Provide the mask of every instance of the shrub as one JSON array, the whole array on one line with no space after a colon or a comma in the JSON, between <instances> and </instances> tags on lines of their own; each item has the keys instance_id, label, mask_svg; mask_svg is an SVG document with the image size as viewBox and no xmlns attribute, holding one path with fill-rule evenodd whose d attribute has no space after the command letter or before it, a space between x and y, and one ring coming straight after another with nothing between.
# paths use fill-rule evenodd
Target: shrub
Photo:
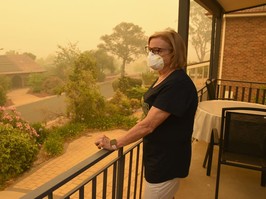
<instances>
[{"instance_id":1,"label":"shrub","mask_svg":"<svg viewBox=\"0 0 266 199\"><path fill-rule=\"evenodd\" d=\"M30 90L34 93L40 93L43 89L42 85L45 78L45 75L43 74L31 74L29 77L28 82L27 82L30 87Z\"/></svg>"},{"instance_id":2,"label":"shrub","mask_svg":"<svg viewBox=\"0 0 266 199\"><path fill-rule=\"evenodd\" d=\"M38 147L35 139L39 136L34 128L31 127L29 123L25 121L20 117L18 112L13 108L6 108L0 106L0 175L0 181L1 185L5 181L11 178L16 176L29 168L33 162L36 157L38 151Z\"/></svg>"},{"instance_id":3,"label":"shrub","mask_svg":"<svg viewBox=\"0 0 266 199\"><path fill-rule=\"evenodd\" d=\"M44 143L44 149L47 153L48 155L54 157L52 156L56 156L61 155L64 149L64 140L62 136L56 131L52 132L51 132L47 138Z\"/></svg>"},{"instance_id":4,"label":"shrub","mask_svg":"<svg viewBox=\"0 0 266 199\"><path fill-rule=\"evenodd\" d=\"M36 138L36 142L41 145L42 144L43 144L48 135L49 131L43 124L39 123L33 123L35 124L31 124L32 128L36 129L35 130L39 136Z\"/></svg>"},{"instance_id":5,"label":"shrub","mask_svg":"<svg viewBox=\"0 0 266 199\"><path fill-rule=\"evenodd\" d=\"M143 83L145 87L149 87L156 79L158 77L157 73L153 72L145 72L147 73L142 73L142 77Z\"/></svg>"},{"instance_id":6,"label":"shrub","mask_svg":"<svg viewBox=\"0 0 266 199\"><path fill-rule=\"evenodd\" d=\"M4 106L6 104L7 100L7 90L10 88L11 82L10 78L4 75L0 75L0 106Z\"/></svg>"},{"instance_id":7,"label":"shrub","mask_svg":"<svg viewBox=\"0 0 266 199\"><path fill-rule=\"evenodd\" d=\"M44 143L44 149L48 155L49 156L56 156L61 155L64 149L64 142L67 140L69 140L77 137L83 134L83 132L86 127L86 125L82 123L68 123L64 125L59 127L55 127L51 129L48 131L46 139Z\"/></svg>"},{"instance_id":8,"label":"shrub","mask_svg":"<svg viewBox=\"0 0 266 199\"><path fill-rule=\"evenodd\" d=\"M71 122L69 123L68 123L63 126L57 128L56 130L58 134L66 140L69 139L75 138L82 134L85 128L86 128L85 124L81 123L75 123Z\"/></svg>"},{"instance_id":9,"label":"shrub","mask_svg":"<svg viewBox=\"0 0 266 199\"><path fill-rule=\"evenodd\" d=\"M144 94L147 90L146 88L138 86L139 87L134 87L127 90L125 93L126 96L131 99L138 99L140 102Z\"/></svg>"},{"instance_id":10,"label":"shrub","mask_svg":"<svg viewBox=\"0 0 266 199\"><path fill-rule=\"evenodd\" d=\"M0 106L0 121L2 124L6 124L12 126L13 128L18 129L25 133L29 134L32 138L35 138L39 136L35 129L31 127L29 123L21 118L20 115L20 113L16 111L16 108L12 107L5 108Z\"/></svg>"},{"instance_id":11,"label":"shrub","mask_svg":"<svg viewBox=\"0 0 266 199\"><path fill-rule=\"evenodd\" d=\"M130 129L132 127L136 124L138 119L135 117L130 117L117 114L115 115L108 115L96 118L87 124L88 128L103 130L108 130L116 128L126 129Z\"/></svg>"},{"instance_id":12,"label":"shrub","mask_svg":"<svg viewBox=\"0 0 266 199\"><path fill-rule=\"evenodd\" d=\"M141 79L137 79L129 77L122 77L114 81L113 82L112 84L114 92L115 91L119 90L123 93L126 93L127 90L132 88L135 87L140 87L142 85L142 81Z\"/></svg>"},{"instance_id":13,"label":"shrub","mask_svg":"<svg viewBox=\"0 0 266 199\"><path fill-rule=\"evenodd\" d=\"M6 90L0 85L0 106L4 106L6 104L7 100Z\"/></svg>"},{"instance_id":14,"label":"shrub","mask_svg":"<svg viewBox=\"0 0 266 199\"><path fill-rule=\"evenodd\" d=\"M0 125L0 184L3 185L5 181L17 176L25 171L30 168L33 162L36 158L38 150L38 147L30 135L18 129L14 128L10 125L4 125L2 122Z\"/></svg>"},{"instance_id":15,"label":"shrub","mask_svg":"<svg viewBox=\"0 0 266 199\"><path fill-rule=\"evenodd\" d=\"M123 94L123 93L118 90L114 95L112 99L106 104L106 113L111 115L115 114L127 116L131 115L133 112L130 101L127 97L127 96Z\"/></svg>"},{"instance_id":16,"label":"shrub","mask_svg":"<svg viewBox=\"0 0 266 199\"><path fill-rule=\"evenodd\" d=\"M60 94L63 90L64 83L63 80L62 81L59 77L53 76L49 76L51 77L47 77L43 82L42 85L42 90L46 93L51 95Z\"/></svg>"}]
</instances>

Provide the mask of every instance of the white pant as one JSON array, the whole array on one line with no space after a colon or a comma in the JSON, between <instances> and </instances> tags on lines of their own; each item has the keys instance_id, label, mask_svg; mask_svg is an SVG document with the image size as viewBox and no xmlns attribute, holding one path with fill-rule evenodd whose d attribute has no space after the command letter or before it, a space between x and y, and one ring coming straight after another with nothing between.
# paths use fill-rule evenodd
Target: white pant
<instances>
[{"instance_id":1,"label":"white pant","mask_svg":"<svg viewBox=\"0 0 266 199\"><path fill-rule=\"evenodd\" d=\"M150 183L146 181L145 183L144 194L144 199L172 199L176 193L179 187L180 182L180 178L176 178L174 179L160 183Z\"/></svg>"}]
</instances>

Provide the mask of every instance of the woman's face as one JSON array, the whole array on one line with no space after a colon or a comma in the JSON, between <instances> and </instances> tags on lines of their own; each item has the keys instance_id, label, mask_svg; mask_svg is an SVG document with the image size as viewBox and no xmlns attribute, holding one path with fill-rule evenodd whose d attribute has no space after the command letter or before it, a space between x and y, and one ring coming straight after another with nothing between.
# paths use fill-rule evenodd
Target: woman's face
<instances>
[{"instance_id":1,"label":"woman's face","mask_svg":"<svg viewBox=\"0 0 266 199\"><path fill-rule=\"evenodd\" d=\"M169 67L171 63L171 55L172 49L170 45L162 39L160 38L152 38L150 41L148 48L150 49L150 51L161 56L163 58L165 67Z\"/></svg>"}]
</instances>

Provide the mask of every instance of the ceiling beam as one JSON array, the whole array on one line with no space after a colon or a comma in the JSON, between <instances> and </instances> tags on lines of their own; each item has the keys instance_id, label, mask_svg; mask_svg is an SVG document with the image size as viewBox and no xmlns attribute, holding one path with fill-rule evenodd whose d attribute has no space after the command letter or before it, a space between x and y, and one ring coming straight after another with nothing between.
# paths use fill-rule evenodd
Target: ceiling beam
<instances>
[{"instance_id":1,"label":"ceiling beam","mask_svg":"<svg viewBox=\"0 0 266 199\"><path fill-rule=\"evenodd\" d=\"M212 14L212 15L217 16L221 16L221 14L225 13L225 12L221 5L215 0L193 0L196 2Z\"/></svg>"}]
</instances>

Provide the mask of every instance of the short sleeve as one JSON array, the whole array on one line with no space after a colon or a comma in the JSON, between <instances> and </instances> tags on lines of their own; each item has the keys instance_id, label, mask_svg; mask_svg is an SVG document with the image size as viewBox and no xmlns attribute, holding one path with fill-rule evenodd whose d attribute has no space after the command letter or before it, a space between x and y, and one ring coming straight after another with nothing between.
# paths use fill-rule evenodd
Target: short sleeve
<instances>
[{"instance_id":1,"label":"short sleeve","mask_svg":"<svg viewBox=\"0 0 266 199\"><path fill-rule=\"evenodd\" d=\"M162 89L156 99L153 105L155 107L172 114L179 117L183 115L188 109L190 104L193 97L191 95L193 92L193 87L190 82L183 79L182 81L178 81L168 82Z\"/></svg>"}]
</instances>

